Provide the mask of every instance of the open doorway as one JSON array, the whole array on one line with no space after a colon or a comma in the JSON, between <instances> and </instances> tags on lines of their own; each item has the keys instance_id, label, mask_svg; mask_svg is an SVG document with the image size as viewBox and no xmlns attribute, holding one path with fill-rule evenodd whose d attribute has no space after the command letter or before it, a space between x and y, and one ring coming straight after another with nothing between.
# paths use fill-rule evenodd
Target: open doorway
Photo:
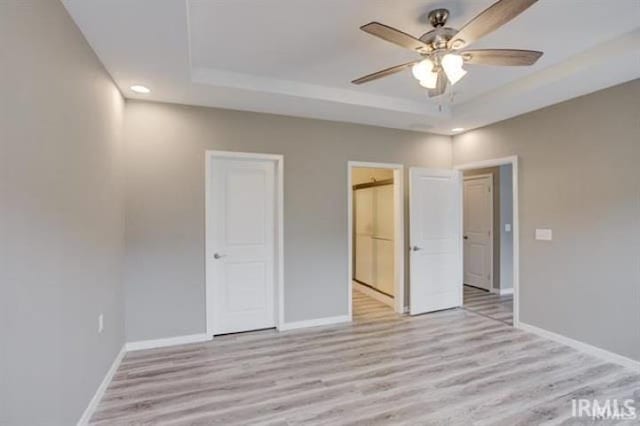
<instances>
[{"instance_id":1,"label":"open doorway","mask_svg":"<svg viewBox=\"0 0 640 426\"><path fill-rule=\"evenodd\" d=\"M514 247L514 164L510 162L487 167L465 167L463 171L463 250L464 254L463 271L463 305L465 309L510 325L514 325Z\"/></svg>"},{"instance_id":2,"label":"open doorway","mask_svg":"<svg viewBox=\"0 0 640 426\"><path fill-rule=\"evenodd\" d=\"M349 303L351 318L355 315L357 321L371 312L375 316L385 313L390 314L404 312L404 202L402 166L395 164L348 162L348 187L349 199L348 203L349 239Z\"/></svg>"}]
</instances>

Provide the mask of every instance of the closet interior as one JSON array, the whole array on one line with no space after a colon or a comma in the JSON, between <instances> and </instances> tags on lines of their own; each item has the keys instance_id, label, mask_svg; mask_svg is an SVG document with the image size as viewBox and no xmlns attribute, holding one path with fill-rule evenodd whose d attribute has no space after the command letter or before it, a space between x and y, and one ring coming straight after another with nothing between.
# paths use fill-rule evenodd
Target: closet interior
<instances>
[{"instance_id":1,"label":"closet interior","mask_svg":"<svg viewBox=\"0 0 640 426\"><path fill-rule=\"evenodd\" d=\"M364 290L372 290L392 304L394 296L394 190L393 169L355 168L352 170L353 200L353 237L354 241L353 272L354 288Z\"/></svg>"}]
</instances>

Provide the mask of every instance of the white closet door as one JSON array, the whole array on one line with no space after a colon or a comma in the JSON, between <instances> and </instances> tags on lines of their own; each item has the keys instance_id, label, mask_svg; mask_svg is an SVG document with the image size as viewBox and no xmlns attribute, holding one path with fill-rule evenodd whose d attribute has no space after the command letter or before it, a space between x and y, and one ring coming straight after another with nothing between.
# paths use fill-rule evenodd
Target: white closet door
<instances>
[{"instance_id":1,"label":"white closet door","mask_svg":"<svg viewBox=\"0 0 640 426\"><path fill-rule=\"evenodd\" d=\"M355 191L355 203L356 225L356 235L366 235L371 236L373 233L374 221L373 208L374 188L366 188Z\"/></svg>"},{"instance_id":2,"label":"white closet door","mask_svg":"<svg viewBox=\"0 0 640 426\"><path fill-rule=\"evenodd\" d=\"M375 258L374 265L374 286L382 292L392 296L394 295L394 242L389 240L374 239L374 254Z\"/></svg>"},{"instance_id":3,"label":"white closet door","mask_svg":"<svg viewBox=\"0 0 640 426\"><path fill-rule=\"evenodd\" d=\"M394 198L393 185L386 185L373 188L374 190L374 222L373 233L374 237L387 240L393 240L394 236Z\"/></svg>"},{"instance_id":4,"label":"white closet door","mask_svg":"<svg viewBox=\"0 0 640 426\"><path fill-rule=\"evenodd\" d=\"M363 283L373 285L373 249L374 251L373 242L374 240L369 236L356 235L355 248L355 279Z\"/></svg>"},{"instance_id":5,"label":"white closet door","mask_svg":"<svg viewBox=\"0 0 640 426\"><path fill-rule=\"evenodd\" d=\"M372 285L373 281L373 274L374 250L372 237L374 224L373 223L373 188L367 188L355 191L354 209L355 219L355 278L359 281Z\"/></svg>"},{"instance_id":6,"label":"white closet door","mask_svg":"<svg viewBox=\"0 0 640 426\"><path fill-rule=\"evenodd\" d=\"M374 187L374 195L373 199L374 211L373 241L374 251L374 272L373 283L374 287L383 292L390 295L394 295L394 244L393 240L394 234L394 220L393 185Z\"/></svg>"}]
</instances>

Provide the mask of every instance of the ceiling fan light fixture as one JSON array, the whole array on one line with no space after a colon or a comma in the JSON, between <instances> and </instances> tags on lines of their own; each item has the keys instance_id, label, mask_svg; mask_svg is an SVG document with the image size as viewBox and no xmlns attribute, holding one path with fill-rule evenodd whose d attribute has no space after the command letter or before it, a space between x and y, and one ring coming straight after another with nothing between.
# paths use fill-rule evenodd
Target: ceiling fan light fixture
<instances>
[{"instance_id":1,"label":"ceiling fan light fixture","mask_svg":"<svg viewBox=\"0 0 640 426\"><path fill-rule=\"evenodd\" d=\"M493 4L472 19L459 30L447 26L449 11L441 8L430 11L428 16L432 29L418 38L410 34L379 22L373 21L360 27L361 31L422 56L415 60L378 71L353 80L353 84L360 85L404 71L410 67L413 75L419 82L421 86L428 88L427 94L431 98L443 95L448 86L456 83L466 75L467 71L463 68L463 64L499 66L531 66L543 55L542 51L515 49L480 49L460 51L460 49L471 45L483 37L497 30L535 4L539 0L493 0Z\"/></svg>"},{"instance_id":2,"label":"ceiling fan light fixture","mask_svg":"<svg viewBox=\"0 0 640 426\"><path fill-rule=\"evenodd\" d=\"M426 78L421 79L419 82L422 87L429 89L435 89L437 84L438 74L439 73L433 72L429 72L426 77Z\"/></svg>"},{"instance_id":3,"label":"ceiling fan light fixture","mask_svg":"<svg viewBox=\"0 0 640 426\"><path fill-rule=\"evenodd\" d=\"M448 79L453 86L456 83L466 75L467 71L462 68L464 61L462 56L455 54L448 53L444 56L441 61L442 66Z\"/></svg>"},{"instance_id":4,"label":"ceiling fan light fixture","mask_svg":"<svg viewBox=\"0 0 640 426\"><path fill-rule=\"evenodd\" d=\"M425 59L415 64L412 68L412 73L415 78L420 81L429 79L431 74L434 67L434 63L429 59Z\"/></svg>"}]
</instances>

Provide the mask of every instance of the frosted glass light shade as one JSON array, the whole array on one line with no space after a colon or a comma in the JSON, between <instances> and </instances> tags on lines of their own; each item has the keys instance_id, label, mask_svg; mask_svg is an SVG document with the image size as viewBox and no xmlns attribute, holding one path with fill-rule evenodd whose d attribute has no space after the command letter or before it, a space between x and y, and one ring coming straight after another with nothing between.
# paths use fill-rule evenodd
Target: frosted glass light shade
<instances>
[{"instance_id":1,"label":"frosted glass light shade","mask_svg":"<svg viewBox=\"0 0 640 426\"><path fill-rule=\"evenodd\" d=\"M454 54L447 54L442 58L441 63L447 77L452 85L456 83L467 74L467 71L462 68L464 61L462 56Z\"/></svg>"},{"instance_id":2,"label":"frosted glass light shade","mask_svg":"<svg viewBox=\"0 0 640 426\"><path fill-rule=\"evenodd\" d=\"M429 72L426 77L426 78L420 80L420 84L421 86L429 89L433 89L435 88L437 84L438 74L434 72Z\"/></svg>"},{"instance_id":3,"label":"frosted glass light shade","mask_svg":"<svg viewBox=\"0 0 640 426\"><path fill-rule=\"evenodd\" d=\"M425 80L429 78L429 74L432 72L434 65L432 61L428 59L424 59L418 63L413 65L412 69L412 73L415 78L420 81Z\"/></svg>"}]
</instances>

